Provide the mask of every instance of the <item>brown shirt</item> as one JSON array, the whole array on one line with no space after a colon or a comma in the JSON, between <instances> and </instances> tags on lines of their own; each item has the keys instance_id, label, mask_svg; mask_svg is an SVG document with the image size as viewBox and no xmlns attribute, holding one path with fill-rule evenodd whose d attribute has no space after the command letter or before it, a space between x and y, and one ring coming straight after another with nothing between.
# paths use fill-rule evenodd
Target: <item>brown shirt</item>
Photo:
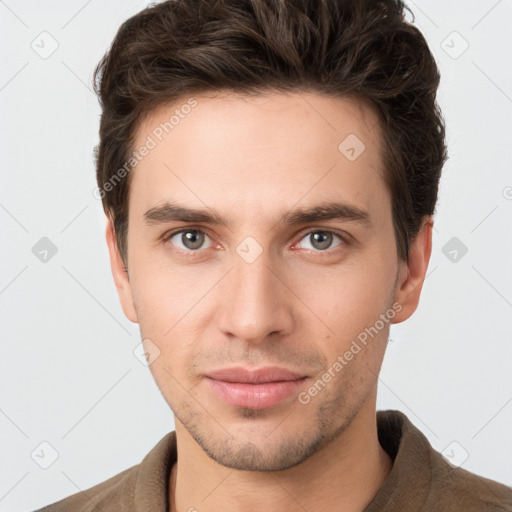
<instances>
[{"instance_id":1,"label":"brown shirt","mask_svg":"<svg viewBox=\"0 0 512 512\"><path fill-rule=\"evenodd\" d=\"M398 410L377 411L377 421L379 442L393 460L393 466L383 485L373 500L362 512L512 512L512 488L452 466L432 447L426 437ZM165 435L140 463L90 488L34 512L94 512L168 512L168 489L170 470L176 460L176 438L174 431Z\"/></svg>"}]
</instances>

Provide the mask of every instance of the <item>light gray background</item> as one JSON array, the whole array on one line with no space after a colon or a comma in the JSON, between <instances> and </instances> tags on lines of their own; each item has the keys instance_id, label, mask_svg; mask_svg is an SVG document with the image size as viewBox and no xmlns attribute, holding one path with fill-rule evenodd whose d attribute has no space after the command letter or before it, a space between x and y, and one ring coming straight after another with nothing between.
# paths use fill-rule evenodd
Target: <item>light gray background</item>
<instances>
[{"instance_id":1,"label":"light gray background","mask_svg":"<svg viewBox=\"0 0 512 512\"><path fill-rule=\"evenodd\" d=\"M123 20L139 11L148 2L119 0L0 1L1 65L0 69L1 153L0 221L1 227L0 307L2 332L0 423L1 435L0 511L28 511L88 488L139 462L166 432L174 429L172 414L156 386L149 371L132 353L141 340L138 326L124 318L113 283L104 238L104 218L100 202L92 195L95 185L92 150L97 141L100 108L91 90L92 71ZM417 0L408 2L437 59L443 77L439 100L447 122L450 159L442 177L432 258L419 309L409 321L394 327L381 374L378 409L400 408L424 432L434 447L469 470L512 486L512 241L512 186L511 155L512 75L511 0ZM59 251L44 264L31 249L43 237L49 238ZM442 249L454 236L469 249L454 262L451 244ZM53 37L59 48L45 60L37 53L50 50ZM51 462L52 452L43 442L47 441L59 454L47 470L39 466Z\"/></svg>"}]
</instances>

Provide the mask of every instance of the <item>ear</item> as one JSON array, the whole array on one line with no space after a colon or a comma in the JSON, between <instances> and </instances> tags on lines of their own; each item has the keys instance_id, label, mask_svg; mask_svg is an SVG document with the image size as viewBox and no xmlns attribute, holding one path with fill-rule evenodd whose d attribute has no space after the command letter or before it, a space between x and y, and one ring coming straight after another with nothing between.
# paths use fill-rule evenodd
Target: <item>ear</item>
<instances>
[{"instance_id":1,"label":"ear","mask_svg":"<svg viewBox=\"0 0 512 512\"><path fill-rule=\"evenodd\" d=\"M427 216L423 218L421 227L417 235L410 245L408 262L400 261L398 275L398 281L395 296L395 302L402 306L397 313L391 323L399 323L404 321L410 317L414 312L418 305L423 284L430 259L432 246L432 238L433 220L431 216Z\"/></svg>"},{"instance_id":2,"label":"ear","mask_svg":"<svg viewBox=\"0 0 512 512\"><path fill-rule=\"evenodd\" d=\"M113 225L109 216L107 214L106 239L110 257L111 270L123 310L127 318L134 323L138 323L138 318L134 304L131 286L127 269L125 269L124 263L120 254Z\"/></svg>"}]
</instances>

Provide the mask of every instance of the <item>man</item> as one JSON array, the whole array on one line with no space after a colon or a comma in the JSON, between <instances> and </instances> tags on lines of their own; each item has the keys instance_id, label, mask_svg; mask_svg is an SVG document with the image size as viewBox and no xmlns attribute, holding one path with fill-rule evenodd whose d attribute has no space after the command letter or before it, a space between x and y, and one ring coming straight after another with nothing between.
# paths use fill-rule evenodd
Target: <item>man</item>
<instances>
[{"instance_id":1,"label":"man","mask_svg":"<svg viewBox=\"0 0 512 512\"><path fill-rule=\"evenodd\" d=\"M422 34L404 19L404 5L396 0L172 0L151 6L124 23L96 72L96 86L103 108L97 164L98 189L107 217L106 235L114 279L126 317L139 324L152 375L175 416L175 430L164 437L139 465L41 510L161 511L368 511L512 511L512 489L448 464L404 414L397 411L376 411L377 381L391 325L408 319L417 307L431 252L433 219L441 170L446 159L444 123L435 98L440 75Z\"/></svg>"}]
</instances>

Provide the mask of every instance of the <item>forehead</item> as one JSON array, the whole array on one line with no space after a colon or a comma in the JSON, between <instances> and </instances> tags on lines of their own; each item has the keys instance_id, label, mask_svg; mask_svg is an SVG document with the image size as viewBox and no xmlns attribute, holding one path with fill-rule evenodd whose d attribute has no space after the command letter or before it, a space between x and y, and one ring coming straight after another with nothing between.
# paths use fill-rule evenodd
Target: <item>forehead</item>
<instances>
[{"instance_id":1,"label":"forehead","mask_svg":"<svg viewBox=\"0 0 512 512\"><path fill-rule=\"evenodd\" d=\"M302 206L314 201L347 200L375 210L390 206L385 185L380 132L377 114L369 105L359 99L335 98L313 93L269 93L253 96L225 92L184 97L172 104L164 105L150 113L137 129L134 150L146 145L152 147L132 171L130 190L130 209L146 210L166 200L181 199L195 206L220 206L238 208L238 215L252 215L263 210L269 212L273 206L279 211L300 201Z\"/></svg>"},{"instance_id":2,"label":"forehead","mask_svg":"<svg viewBox=\"0 0 512 512\"><path fill-rule=\"evenodd\" d=\"M304 144L317 145L321 139L330 144L347 135L358 135L365 144L372 146L380 146L379 127L378 118L375 110L369 102L363 98L336 97L310 92L281 93L268 91L253 95L224 91L219 91L192 96L185 96L170 104L164 104L148 113L136 131L136 146L144 143L144 139L149 135L157 139L157 143L168 142L173 139L180 143L185 142L185 138L192 143L220 142L225 145L227 136L236 143L246 147L257 144L276 145L280 142L290 142L293 138L306 149Z\"/></svg>"}]
</instances>

